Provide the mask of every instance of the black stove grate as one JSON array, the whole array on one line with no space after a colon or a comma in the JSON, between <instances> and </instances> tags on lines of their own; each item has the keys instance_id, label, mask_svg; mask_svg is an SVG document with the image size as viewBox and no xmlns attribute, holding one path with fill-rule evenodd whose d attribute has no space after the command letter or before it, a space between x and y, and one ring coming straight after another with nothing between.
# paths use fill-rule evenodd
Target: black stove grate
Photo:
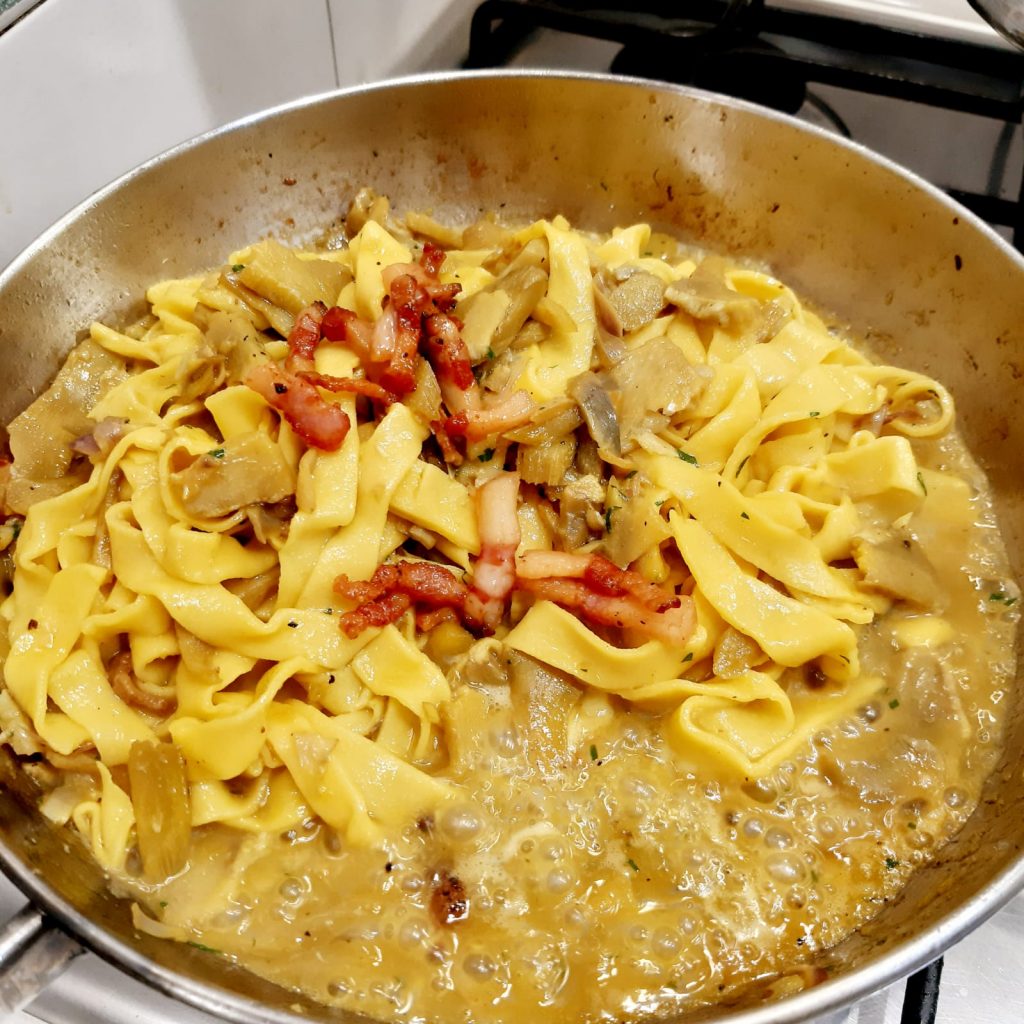
<instances>
[{"instance_id":1,"label":"black stove grate","mask_svg":"<svg viewBox=\"0 0 1024 1024\"><path fill-rule=\"evenodd\" d=\"M787 113L796 113L807 100L821 107L823 101L808 92L808 84L829 85L986 117L1013 127L1021 124L1024 113L1024 53L860 23L846 18L773 8L761 0L648 0L627 6L610 2L584 3L573 0L484 0L473 17L467 67L497 67L509 62L537 30L548 29L622 44L610 68L616 72L701 87L761 103ZM990 222L1011 228L1015 245L1024 250L1024 175L1016 199L949 188L949 194ZM842 131L844 127L828 108L823 111Z\"/></svg>"},{"instance_id":2,"label":"black stove grate","mask_svg":"<svg viewBox=\"0 0 1024 1024\"><path fill-rule=\"evenodd\" d=\"M943 957L938 959L907 979L900 1024L935 1024L937 1012L943 963Z\"/></svg>"}]
</instances>

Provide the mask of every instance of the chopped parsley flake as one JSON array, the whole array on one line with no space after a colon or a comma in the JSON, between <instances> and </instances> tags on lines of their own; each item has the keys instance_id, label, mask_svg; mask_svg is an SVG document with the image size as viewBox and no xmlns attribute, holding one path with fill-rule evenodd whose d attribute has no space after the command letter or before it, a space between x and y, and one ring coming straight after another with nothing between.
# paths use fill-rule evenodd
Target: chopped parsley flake
<instances>
[{"instance_id":1,"label":"chopped parsley flake","mask_svg":"<svg viewBox=\"0 0 1024 1024\"><path fill-rule=\"evenodd\" d=\"M245 264L238 263L231 265L231 272L238 273L245 269Z\"/></svg>"},{"instance_id":2,"label":"chopped parsley flake","mask_svg":"<svg viewBox=\"0 0 1024 1024\"><path fill-rule=\"evenodd\" d=\"M17 541L23 526L23 520L19 518L13 518L7 522L7 525L11 527L13 535L13 540Z\"/></svg>"},{"instance_id":3,"label":"chopped parsley flake","mask_svg":"<svg viewBox=\"0 0 1024 1024\"><path fill-rule=\"evenodd\" d=\"M596 745L592 744L589 749L589 753L591 761L596 761L598 757L598 751Z\"/></svg>"},{"instance_id":4,"label":"chopped parsley flake","mask_svg":"<svg viewBox=\"0 0 1024 1024\"><path fill-rule=\"evenodd\" d=\"M655 507L659 508L665 504L668 499L662 499L654 502Z\"/></svg>"},{"instance_id":5,"label":"chopped parsley flake","mask_svg":"<svg viewBox=\"0 0 1024 1024\"><path fill-rule=\"evenodd\" d=\"M928 492L922 473L919 471L917 474L917 481L924 495L927 496Z\"/></svg>"},{"instance_id":6,"label":"chopped parsley flake","mask_svg":"<svg viewBox=\"0 0 1024 1024\"><path fill-rule=\"evenodd\" d=\"M225 450L223 447L221 447L210 450L207 454L216 459L222 459L225 454Z\"/></svg>"},{"instance_id":7,"label":"chopped parsley flake","mask_svg":"<svg viewBox=\"0 0 1024 1024\"><path fill-rule=\"evenodd\" d=\"M687 653L683 659L683 663L686 663L692 661L694 656L693 651Z\"/></svg>"},{"instance_id":8,"label":"chopped parsley flake","mask_svg":"<svg viewBox=\"0 0 1024 1024\"><path fill-rule=\"evenodd\" d=\"M489 462L494 456L495 452L495 448L487 448L477 456L479 462Z\"/></svg>"},{"instance_id":9,"label":"chopped parsley flake","mask_svg":"<svg viewBox=\"0 0 1024 1024\"><path fill-rule=\"evenodd\" d=\"M222 951L195 941L190 940L186 944L201 951L208 953L217 954L219 955Z\"/></svg>"},{"instance_id":10,"label":"chopped parsley flake","mask_svg":"<svg viewBox=\"0 0 1024 1024\"><path fill-rule=\"evenodd\" d=\"M621 506L609 506L605 510L604 515L605 531L609 534L612 530L612 515L615 511L619 510Z\"/></svg>"},{"instance_id":11,"label":"chopped parsley flake","mask_svg":"<svg viewBox=\"0 0 1024 1024\"><path fill-rule=\"evenodd\" d=\"M750 518L748 514L744 511L742 512L741 513L741 518L747 520Z\"/></svg>"},{"instance_id":12,"label":"chopped parsley flake","mask_svg":"<svg viewBox=\"0 0 1024 1024\"><path fill-rule=\"evenodd\" d=\"M161 900L159 903L160 908L163 909L167 907L169 905L167 900Z\"/></svg>"},{"instance_id":13,"label":"chopped parsley flake","mask_svg":"<svg viewBox=\"0 0 1024 1024\"><path fill-rule=\"evenodd\" d=\"M289 628L298 628L299 623L296 621L289 621L287 624Z\"/></svg>"},{"instance_id":14,"label":"chopped parsley flake","mask_svg":"<svg viewBox=\"0 0 1024 1024\"><path fill-rule=\"evenodd\" d=\"M994 592L989 595L989 601L992 602L1001 603L1008 607L1016 603L1017 598L1009 595L1003 592Z\"/></svg>"},{"instance_id":15,"label":"chopped parsley flake","mask_svg":"<svg viewBox=\"0 0 1024 1024\"><path fill-rule=\"evenodd\" d=\"M746 455L741 461L736 470L734 475L738 478L743 469L749 460L751 455Z\"/></svg>"},{"instance_id":16,"label":"chopped parsley flake","mask_svg":"<svg viewBox=\"0 0 1024 1024\"><path fill-rule=\"evenodd\" d=\"M899 866L899 860L893 857L886 857L885 862L885 867L890 870L894 869Z\"/></svg>"},{"instance_id":17,"label":"chopped parsley flake","mask_svg":"<svg viewBox=\"0 0 1024 1024\"><path fill-rule=\"evenodd\" d=\"M497 357L492 347L488 347L486 354L486 360L493 360Z\"/></svg>"},{"instance_id":18,"label":"chopped parsley flake","mask_svg":"<svg viewBox=\"0 0 1024 1024\"><path fill-rule=\"evenodd\" d=\"M916 821L908 821L907 824L908 829L916 830L917 826Z\"/></svg>"},{"instance_id":19,"label":"chopped parsley flake","mask_svg":"<svg viewBox=\"0 0 1024 1024\"><path fill-rule=\"evenodd\" d=\"M696 466L698 465L698 461L696 457L682 450L677 450L676 455L683 461L689 464Z\"/></svg>"},{"instance_id":20,"label":"chopped parsley flake","mask_svg":"<svg viewBox=\"0 0 1024 1024\"><path fill-rule=\"evenodd\" d=\"M633 858L629 858L626 863L631 867L634 872L639 872L639 867Z\"/></svg>"},{"instance_id":21,"label":"chopped parsley flake","mask_svg":"<svg viewBox=\"0 0 1024 1024\"><path fill-rule=\"evenodd\" d=\"M889 701L889 709L897 709L900 705L900 701L895 698Z\"/></svg>"},{"instance_id":22,"label":"chopped parsley flake","mask_svg":"<svg viewBox=\"0 0 1024 1024\"><path fill-rule=\"evenodd\" d=\"M811 418L815 418L820 416L820 412L818 410L814 410L809 412L809 417Z\"/></svg>"}]
</instances>

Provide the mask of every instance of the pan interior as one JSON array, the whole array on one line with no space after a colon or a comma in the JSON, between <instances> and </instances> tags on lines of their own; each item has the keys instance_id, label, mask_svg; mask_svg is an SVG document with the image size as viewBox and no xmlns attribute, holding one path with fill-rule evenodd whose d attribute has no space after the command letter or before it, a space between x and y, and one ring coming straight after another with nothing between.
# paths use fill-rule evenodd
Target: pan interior
<instances>
[{"instance_id":1,"label":"pan interior","mask_svg":"<svg viewBox=\"0 0 1024 1024\"><path fill-rule=\"evenodd\" d=\"M468 221L491 209L513 222L561 213L581 227L601 230L643 219L706 247L766 264L805 297L849 322L880 355L941 379L954 394L966 440L989 475L1014 574L1020 576L1024 434L1019 381L1024 373L1024 263L976 221L925 186L867 153L754 108L684 90L605 78L501 74L431 78L324 97L230 128L153 163L75 211L0 278L0 336L6 385L0 398L0 422L7 422L44 388L81 330L93 319L129 316L151 281L214 266L227 251L267 234L305 242L336 223L357 190L367 184L390 196L401 209L430 210L438 220ZM801 1020L866 992L932 958L1011 894L1020 876L1023 722L1020 691L1011 710L1004 758L967 828L876 918L825 958L841 967L834 981L766 1011L738 1005L715 1013L748 1020ZM7 759L0 803L0 828L7 867L34 897L100 951L175 994L235 1019L283 1019L298 1011L306 1019L346 1019L194 949L135 935L126 904L110 895L101 874L72 838L41 821L23 776Z\"/></svg>"}]
</instances>

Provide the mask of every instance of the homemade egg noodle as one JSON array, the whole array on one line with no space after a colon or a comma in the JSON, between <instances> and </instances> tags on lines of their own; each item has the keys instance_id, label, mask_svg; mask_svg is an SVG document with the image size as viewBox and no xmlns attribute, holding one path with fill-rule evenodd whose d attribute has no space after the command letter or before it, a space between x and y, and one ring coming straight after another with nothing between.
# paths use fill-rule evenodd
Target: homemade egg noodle
<instances>
[{"instance_id":1,"label":"homemade egg noodle","mask_svg":"<svg viewBox=\"0 0 1024 1024\"><path fill-rule=\"evenodd\" d=\"M878 911L968 818L999 752L1018 605L982 477L955 433L954 401L939 381L872 360L770 275L694 252L638 223L597 237L556 218L511 230L486 217L463 230L415 213L398 219L381 196L362 192L340 233L312 252L261 240L209 274L152 286L146 316L122 330L94 323L46 393L10 425L5 482L2 737L40 784L43 813L78 834L119 891L132 895L137 928L237 962L311 998L385 1020L511 1022L639 1021L751 995L777 998L828 977L828 949Z\"/></svg>"}]
</instances>

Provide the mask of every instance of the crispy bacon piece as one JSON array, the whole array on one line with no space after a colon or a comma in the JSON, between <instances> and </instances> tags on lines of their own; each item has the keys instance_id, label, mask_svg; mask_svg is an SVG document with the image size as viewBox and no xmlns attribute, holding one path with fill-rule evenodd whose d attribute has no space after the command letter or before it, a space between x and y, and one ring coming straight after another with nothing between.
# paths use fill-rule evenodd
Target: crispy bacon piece
<instances>
[{"instance_id":1,"label":"crispy bacon piece","mask_svg":"<svg viewBox=\"0 0 1024 1024\"><path fill-rule=\"evenodd\" d=\"M443 868L436 875L431 895L430 906L432 914L439 925L450 926L469 917L469 900L464 886L460 879Z\"/></svg>"},{"instance_id":2,"label":"crispy bacon piece","mask_svg":"<svg viewBox=\"0 0 1024 1024\"><path fill-rule=\"evenodd\" d=\"M423 249L420 260L420 264L430 277L436 279L445 260L445 252L442 248L431 242L426 242Z\"/></svg>"},{"instance_id":3,"label":"crispy bacon piece","mask_svg":"<svg viewBox=\"0 0 1024 1024\"><path fill-rule=\"evenodd\" d=\"M333 342L347 344L361 360L368 360L372 349L373 325L361 319L352 311L335 306L326 311L321 324L322 337Z\"/></svg>"},{"instance_id":4,"label":"crispy bacon piece","mask_svg":"<svg viewBox=\"0 0 1024 1024\"><path fill-rule=\"evenodd\" d=\"M287 339L290 350L288 365L289 370L312 369L316 348L321 339L322 322L328 310L323 302L317 301L302 310L296 318L292 329Z\"/></svg>"},{"instance_id":5,"label":"crispy bacon piece","mask_svg":"<svg viewBox=\"0 0 1024 1024\"><path fill-rule=\"evenodd\" d=\"M449 284L433 283L426 287L427 294L438 310L445 314L450 313L456 303L457 297L461 291L461 285L454 283Z\"/></svg>"},{"instance_id":6,"label":"crispy bacon piece","mask_svg":"<svg viewBox=\"0 0 1024 1024\"><path fill-rule=\"evenodd\" d=\"M398 586L416 600L435 608L442 607L458 608L465 602L467 587L448 570L442 566L427 562L405 562L400 564L400 577Z\"/></svg>"},{"instance_id":7,"label":"crispy bacon piece","mask_svg":"<svg viewBox=\"0 0 1024 1024\"><path fill-rule=\"evenodd\" d=\"M406 274L398 277L391 283L390 294L391 301L389 310L394 318L394 338L390 361L381 374L381 383L400 393L407 393L415 388L415 362L420 342L422 322L422 310L430 303L426 293L413 276Z\"/></svg>"},{"instance_id":8,"label":"crispy bacon piece","mask_svg":"<svg viewBox=\"0 0 1024 1024\"><path fill-rule=\"evenodd\" d=\"M630 596L646 607L656 612L662 612L670 608L680 607L680 598L671 592L649 582L638 572L621 569L608 559L598 554L592 554L590 558L583 577L585 583L598 593L616 597Z\"/></svg>"},{"instance_id":9,"label":"crispy bacon piece","mask_svg":"<svg viewBox=\"0 0 1024 1024\"><path fill-rule=\"evenodd\" d=\"M380 404L386 408L398 400L398 396L380 385L364 378L340 377L308 371L298 373L300 378L316 386L335 393L348 393L360 395Z\"/></svg>"},{"instance_id":10,"label":"crispy bacon piece","mask_svg":"<svg viewBox=\"0 0 1024 1024\"><path fill-rule=\"evenodd\" d=\"M341 616L340 627L348 636L354 637L370 626L382 627L396 621L413 605L426 605L431 612L438 610L463 610L469 593L468 588L443 566L428 562L400 561L379 566L369 581L351 581L343 574L338 576L333 585L335 592L348 599L358 602L357 607Z\"/></svg>"},{"instance_id":11,"label":"crispy bacon piece","mask_svg":"<svg viewBox=\"0 0 1024 1024\"><path fill-rule=\"evenodd\" d=\"M457 466L462 464L463 459L461 453L456 449L449 436L443 422L439 420L430 422L430 427L437 441L446 464Z\"/></svg>"},{"instance_id":12,"label":"crispy bacon piece","mask_svg":"<svg viewBox=\"0 0 1024 1024\"><path fill-rule=\"evenodd\" d=\"M282 369L272 362L265 362L254 367L245 378L245 383L263 397L270 406L278 410L296 433L310 446L327 451L334 451L342 444L351 426L350 419L339 405L325 400L310 382Z\"/></svg>"},{"instance_id":13,"label":"crispy bacon piece","mask_svg":"<svg viewBox=\"0 0 1024 1024\"><path fill-rule=\"evenodd\" d=\"M397 586L399 575L399 570L397 564L383 564L376 569L369 581L352 581L344 574L339 574L333 584L334 592L350 600L361 603L376 600Z\"/></svg>"},{"instance_id":14,"label":"crispy bacon piece","mask_svg":"<svg viewBox=\"0 0 1024 1024\"><path fill-rule=\"evenodd\" d=\"M638 572L620 569L603 556L536 551L525 553L518 561L516 587L553 602L596 623L634 629L642 634L678 646L684 645L695 627L695 616L691 598L678 596L645 580Z\"/></svg>"},{"instance_id":15,"label":"crispy bacon piece","mask_svg":"<svg viewBox=\"0 0 1024 1024\"><path fill-rule=\"evenodd\" d=\"M443 622L459 622L459 617L453 609L447 607L432 610L428 612L418 612L415 616L416 629L422 633L428 632Z\"/></svg>"},{"instance_id":16,"label":"crispy bacon piece","mask_svg":"<svg viewBox=\"0 0 1024 1024\"><path fill-rule=\"evenodd\" d=\"M595 623L631 629L649 637L677 647L683 646L692 634L696 623L692 600L688 597L679 599L679 605L662 611L653 610L631 596L610 596L594 591L583 580L562 578L526 579L519 577L516 582L517 588L532 593L538 598L551 601Z\"/></svg>"},{"instance_id":17,"label":"crispy bacon piece","mask_svg":"<svg viewBox=\"0 0 1024 1024\"><path fill-rule=\"evenodd\" d=\"M457 283L443 284L437 278L437 274L422 263L393 264L382 269L382 279L386 289L390 292L393 282L400 276L410 275L424 291L427 299L435 305L437 309L443 312L450 312L462 287ZM443 250L433 247L436 251L440 252L440 259L437 263L438 269L443 262L445 254Z\"/></svg>"},{"instance_id":18,"label":"crispy bacon piece","mask_svg":"<svg viewBox=\"0 0 1024 1024\"><path fill-rule=\"evenodd\" d=\"M373 600L368 601L340 617L339 624L344 634L354 639L368 627L382 628L398 620L412 605L412 599L407 595L393 591Z\"/></svg>"},{"instance_id":19,"label":"crispy bacon piece","mask_svg":"<svg viewBox=\"0 0 1024 1024\"><path fill-rule=\"evenodd\" d=\"M449 417L445 424L445 429L450 436L461 436L470 441L476 441L521 426L529 421L534 411L534 404L527 392L520 390L513 392L500 402L494 405L463 409Z\"/></svg>"},{"instance_id":20,"label":"crispy bacon piece","mask_svg":"<svg viewBox=\"0 0 1024 1024\"><path fill-rule=\"evenodd\" d=\"M465 607L466 621L480 630L494 632L503 617L507 600L515 584L515 553L521 538L517 509L520 477L517 473L503 472L490 479L476 491L477 518L481 542L480 556L473 565L473 582Z\"/></svg>"},{"instance_id":21,"label":"crispy bacon piece","mask_svg":"<svg viewBox=\"0 0 1024 1024\"><path fill-rule=\"evenodd\" d=\"M440 380L452 383L456 388L465 391L474 388L476 384L468 351L460 333L460 325L455 318L443 313L433 313L426 318L424 325L427 353Z\"/></svg>"}]
</instances>

